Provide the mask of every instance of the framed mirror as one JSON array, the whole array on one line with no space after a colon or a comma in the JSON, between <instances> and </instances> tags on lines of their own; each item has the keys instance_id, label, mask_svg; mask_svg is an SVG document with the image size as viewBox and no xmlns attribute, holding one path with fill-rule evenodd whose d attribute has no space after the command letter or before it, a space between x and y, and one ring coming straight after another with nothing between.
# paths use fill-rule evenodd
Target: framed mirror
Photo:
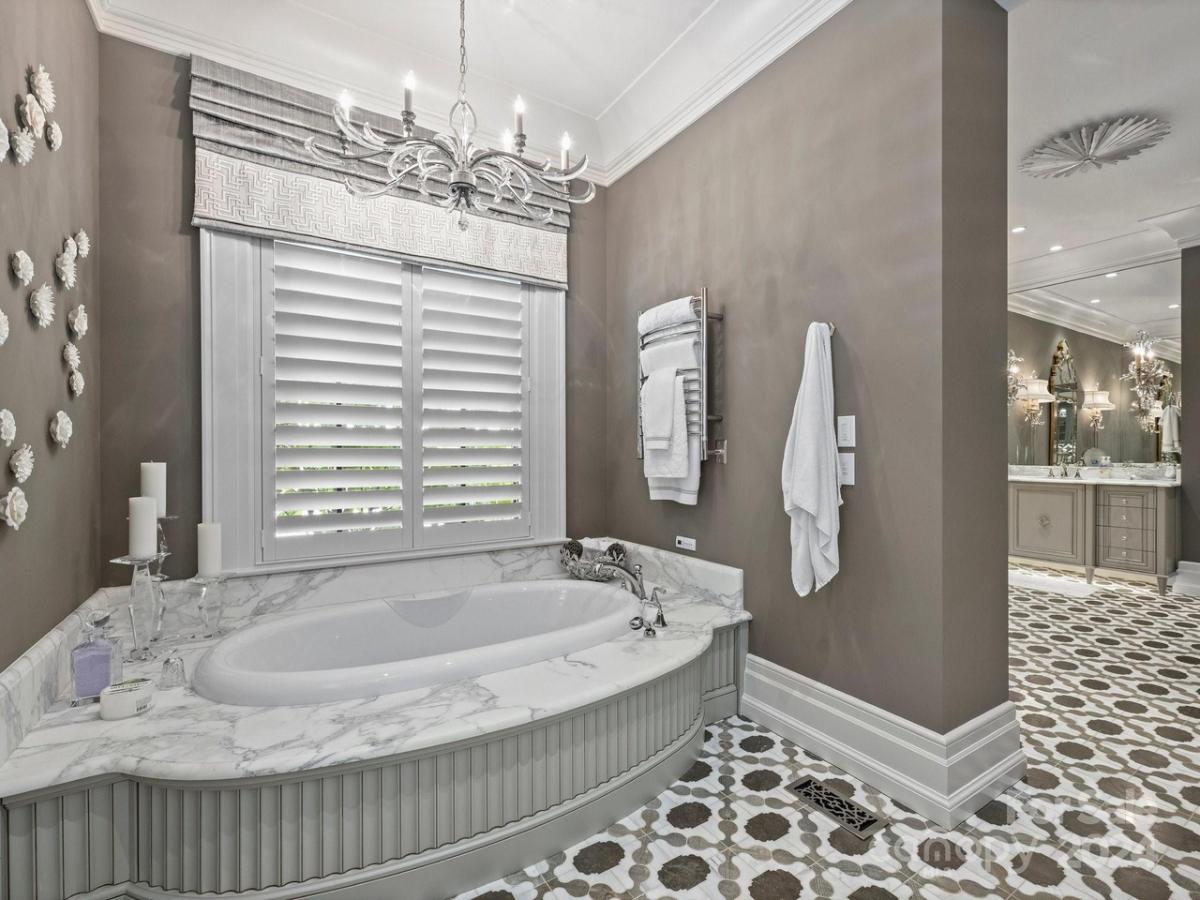
<instances>
[{"instance_id":1,"label":"framed mirror","mask_svg":"<svg viewBox=\"0 0 1200 900\"><path fill-rule=\"evenodd\" d=\"M1051 465L1064 464L1072 465L1078 463L1079 451L1079 441L1078 424L1080 408L1083 401L1083 391L1078 378L1074 360L1067 339L1059 339L1051 364L1047 388L1054 397L1050 405L1049 438L1049 459Z\"/></svg>"}]
</instances>

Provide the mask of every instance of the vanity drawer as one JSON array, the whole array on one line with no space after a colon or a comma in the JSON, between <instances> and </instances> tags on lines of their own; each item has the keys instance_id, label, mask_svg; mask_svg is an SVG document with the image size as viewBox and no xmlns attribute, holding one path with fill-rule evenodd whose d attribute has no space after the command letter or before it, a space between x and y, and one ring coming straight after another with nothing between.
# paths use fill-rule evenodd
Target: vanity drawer
<instances>
[{"instance_id":1,"label":"vanity drawer","mask_svg":"<svg viewBox=\"0 0 1200 900\"><path fill-rule=\"evenodd\" d=\"M1155 571L1155 558L1153 550L1141 550L1123 547L1100 547L1099 552L1099 565L1109 567L1133 570Z\"/></svg>"},{"instance_id":2,"label":"vanity drawer","mask_svg":"<svg viewBox=\"0 0 1200 900\"><path fill-rule=\"evenodd\" d=\"M1153 529L1155 525L1155 519L1154 510L1138 506L1108 506L1102 505L1097 507L1097 524L1101 526L1109 526L1128 529Z\"/></svg>"},{"instance_id":3,"label":"vanity drawer","mask_svg":"<svg viewBox=\"0 0 1200 900\"><path fill-rule=\"evenodd\" d=\"M1154 546L1154 533L1132 528L1124 528L1100 526L1098 529L1097 542L1100 547L1121 550L1132 550L1143 551L1152 550Z\"/></svg>"},{"instance_id":4,"label":"vanity drawer","mask_svg":"<svg viewBox=\"0 0 1200 900\"><path fill-rule=\"evenodd\" d=\"M1100 486L1098 490L1098 501L1100 505L1118 508L1140 508L1153 509L1155 505L1155 488L1122 487L1118 488Z\"/></svg>"}]
</instances>

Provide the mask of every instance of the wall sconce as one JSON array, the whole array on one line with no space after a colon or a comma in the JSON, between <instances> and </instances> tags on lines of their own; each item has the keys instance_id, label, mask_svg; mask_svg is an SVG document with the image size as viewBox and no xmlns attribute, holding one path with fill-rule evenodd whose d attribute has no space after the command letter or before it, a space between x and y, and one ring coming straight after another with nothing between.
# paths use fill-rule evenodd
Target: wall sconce
<instances>
[{"instance_id":1,"label":"wall sconce","mask_svg":"<svg viewBox=\"0 0 1200 900\"><path fill-rule=\"evenodd\" d=\"M1104 429L1103 420L1104 412L1111 411L1116 408L1109 398L1109 391L1100 391L1098 387L1094 390L1084 391L1085 398L1081 408L1088 413L1089 423L1093 431L1093 446L1098 445L1098 431Z\"/></svg>"},{"instance_id":2,"label":"wall sconce","mask_svg":"<svg viewBox=\"0 0 1200 900\"><path fill-rule=\"evenodd\" d=\"M1032 372L1030 378L1020 381L1020 386L1015 398L1024 402L1025 410L1025 421L1035 428L1045 423L1043 406L1053 402L1055 398L1048 390L1048 379L1037 379L1037 372Z\"/></svg>"}]
</instances>

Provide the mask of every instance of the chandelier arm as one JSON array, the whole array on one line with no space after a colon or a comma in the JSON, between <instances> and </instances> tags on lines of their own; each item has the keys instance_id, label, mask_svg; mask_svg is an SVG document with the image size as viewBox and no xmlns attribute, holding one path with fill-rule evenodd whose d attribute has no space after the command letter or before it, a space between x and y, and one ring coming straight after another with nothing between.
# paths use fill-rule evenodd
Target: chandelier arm
<instances>
[{"instance_id":1,"label":"chandelier arm","mask_svg":"<svg viewBox=\"0 0 1200 900\"><path fill-rule=\"evenodd\" d=\"M389 181L377 188L366 190L352 186L348 179L343 179L352 194L361 199L370 199L385 195L397 187L401 186L405 178L414 172L416 168L415 163L394 174Z\"/></svg>"},{"instance_id":2,"label":"chandelier arm","mask_svg":"<svg viewBox=\"0 0 1200 900\"><path fill-rule=\"evenodd\" d=\"M314 156L325 161L353 161L370 159L387 154L392 151L385 149L374 149L359 153L347 153L327 148L316 143L316 137L310 137L304 140L304 147Z\"/></svg>"}]
</instances>

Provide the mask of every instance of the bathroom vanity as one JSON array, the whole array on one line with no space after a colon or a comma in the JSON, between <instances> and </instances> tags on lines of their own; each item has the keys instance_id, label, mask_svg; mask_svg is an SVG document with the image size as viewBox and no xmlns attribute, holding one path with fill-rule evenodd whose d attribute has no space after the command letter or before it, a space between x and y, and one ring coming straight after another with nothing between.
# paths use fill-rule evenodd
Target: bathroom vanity
<instances>
[{"instance_id":1,"label":"bathroom vanity","mask_svg":"<svg viewBox=\"0 0 1200 900\"><path fill-rule=\"evenodd\" d=\"M1051 476L1047 467L1009 467L1009 557L1082 567L1091 581L1096 568L1156 577L1160 594L1166 594L1167 578L1175 572L1179 554L1178 498L1179 482L1177 477L1152 477L1113 470L1111 477L1100 477L1099 473L1081 469L1078 477Z\"/></svg>"}]
</instances>

